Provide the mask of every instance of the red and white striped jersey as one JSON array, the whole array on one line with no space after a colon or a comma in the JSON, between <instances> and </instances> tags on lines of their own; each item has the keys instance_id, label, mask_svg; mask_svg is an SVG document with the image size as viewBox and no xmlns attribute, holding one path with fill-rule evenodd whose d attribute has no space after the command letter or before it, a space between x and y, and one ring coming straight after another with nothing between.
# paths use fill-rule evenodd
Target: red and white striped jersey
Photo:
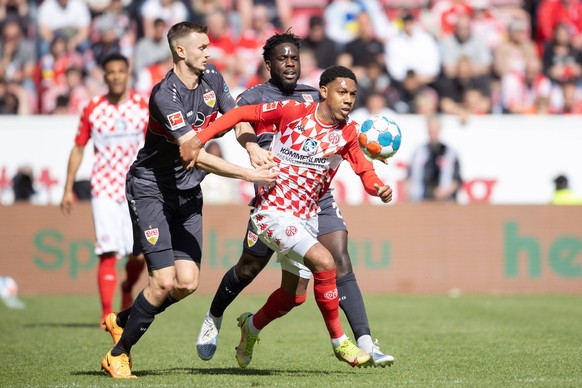
<instances>
[{"instance_id":1,"label":"red and white striped jersey","mask_svg":"<svg viewBox=\"0 0 582 388\"><path fill-rule=\"evenodd\" d=\"M94 148L94 161L91 179L92 193L93 197L110 198L117 201L125 201L125 186L126 174L136 157L138 151L143 145L149 117L148 103L144 98L135 93L131 93L127 99L117 104L113 104L104 95L93 98L83 110L75 140L75 145L84 146L92 139Z\"/></svg>"},{"instance_id":2,"label":"red and white striped jersey","mask_svg":"<svg viewBox=\"0 0 582 388\"><path fill-rule=\"evenodd\" d=\"M275 133L270 149L274 156L274 161L279 169L279 175L275 183L268 187L262 187L257 197L256 208L260 210L274 210L288 212L299 218L309 218L315 216L319 210L318 201L327 190L342 160L348 160L353 170L360 178L366 191L372 195L376 195L375 183L380 186L384 185L375 173L373 165L364 155L358 145L357 136L358 123L348 118L333 125L326 124L317 119L316 113L322 103L303 103L292 100L260 104L241 106L231 110L212 123L197 135L203 143L222 131L232 128L238 122L250 122L265 125L274 125Z\"/></svg>"}]
</instances>

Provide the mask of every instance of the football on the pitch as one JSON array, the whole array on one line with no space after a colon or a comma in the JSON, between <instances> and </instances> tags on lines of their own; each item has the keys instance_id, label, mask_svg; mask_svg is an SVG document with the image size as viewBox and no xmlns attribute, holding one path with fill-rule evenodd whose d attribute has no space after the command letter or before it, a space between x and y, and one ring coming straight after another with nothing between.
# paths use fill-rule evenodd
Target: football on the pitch
<instances>
[{"instance_id":1,"label":"football on the pitch","mask_svg":"<svg viewBox=\"0 0 582 388\"><path fill-rule=\"evenodd\" d=\"M363 152L370 158L376 160L384 160L394 156L401 146L402 134L399 125L393 120L384 116L377 115L369 118L362 123L359 130L358 139L359 145Z\"/></svg>"}]
</instances>

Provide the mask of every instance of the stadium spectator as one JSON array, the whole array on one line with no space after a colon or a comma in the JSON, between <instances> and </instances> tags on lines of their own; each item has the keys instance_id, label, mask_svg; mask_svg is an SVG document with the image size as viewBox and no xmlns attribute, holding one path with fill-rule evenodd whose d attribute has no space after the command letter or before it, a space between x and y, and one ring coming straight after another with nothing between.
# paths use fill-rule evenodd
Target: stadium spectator
<instances>
[{"instance_id":1,"label":"stadium spectator","mask_svg":"<svg viewBox=\"0 0 582 388\"><path fill-rule=\"evenodd\" d=\"M36 112L31 105L32 98L30 93L20 84L14 81L6 82L4 79L0 78L0 115L28 115Z\"/></svg>"},{"instance_id":2,"label":"stadium spectator","mask_svg":"<svg viewBox=\"0 0 582 388\"><path fill-rule=\"evenodd\" d=\"M129 11L125 9L122 0L106 0L107 4L107 9L102 13L93 18L91 40L94 42L99 40L99 35L106 31L111 30L117 40L121 53L129 59L133 58L133 53L137 38L137 22L131 18Z\"/></svg>"},{"instance_id":3,"label":"stadium spectator","mask_svg":"<svg viewBox=\"0 0 582 388\"><path fill-rule=\"evenodd\" d=\"M36 93L36 88L34 82L34 72L37 61L36 54L35 43L24 36L18 21L14 20L8 20L2 26L2 32L0 38L0 77L10 82L12 81L21 84L25 87L32 93Z\"/></svg>"},{"instance_id":4,"label":"stadium spectator","mask_svg":"<svg viewBox=\"0 0 582 388\"><path fill-rule=\"evenodd\" d=\"M497 45L502 42L506 34L506 27L503 19L498 16L498 10L491 5L492 0L471 0L472 12L471 16L472 20L472 31L476 36L480 36L482 40L490 49L494 50Z\"/></svg>"},{"instance_id":5,"label":"stadium spectator","mask_svg":"<svg viewBox=\"0 0 582 388\"><path fill-rule=\"evenodd\" d=\"M309 85L317 84L320 76L323 70L317 66L317 61L314 52L308 49L302 49L300 52L301 69L301 74L298 82Z\"/></svg>"},{"instance_id":6,"label":"stadium spectator","mask_svg":"<svg viewBox=\"0 0 582 388\"><path fill-rule=\"evenodd\" d=\"M562 85L563 99L563 103L562 110L556 113L569 114L575 114L577 115L582 114L582 89L573 82L568 82Z\"/></svg>"},{"instance_id":7,"label":"stadium spectator","mask_svg":"<svg viewBox=\"0 0 582 388\"><path fill-rule=\"evenodd\" d=\"M107 94L93 98L84 108L80 118L74 145L70 152L64 191L60 206L65 216L70 214L76 199L73 190L75 177L81 165L86 144L92 139L95 156L91 178L92 205L96 239L95 252L99 257L99 267L97 273L97 280L101 305L101 327L105 328L105 317L112 312L114 291L117 286L117 260L126 256L130 257L126 265L127 279L122 285L122 309L131 305L132 300L131 289L137 280L144 266L143 257L133 250L132 228L125 196L125 175L138 150L142 146L148 118L148 103L138 95L128 90L129 72L129 60L120 54L110 54L102 63L108 90Z\"/></svg>"},{"instance_id":8,"label":"stadium spectator","mask_svg":"<svg viewBox=\"0 0 582 388\"><path fill-rule=\"evenodd\" d=\"M451 78L457 76L458 64L462 57L471 63L472 73L473 76L490 76L492 68L492 50L484 43L480 37L473 34L471 28L471 20L469 16L463 15L459 15L456 21L453 34L443 37L440 42L442 57L443 71L445 76Z\"/></svg>"},{"instance_id":9,"label":"stadium spectator","mask_svg":"<svg viewBox=\"0 0 582 388\"><path fill-rule=\"evenodd\" d=\"M143 35L146 37L153 37L155 28L154 24L156 19L163 19L168 27L176 23L183 21L188 20L189 16L189 11L185 4L180 0L145 0L141 8L140 13L143 29Z\"/></svg>"},{"instance_id":10,"label":"stadium spectator","mask_svg":"<svg viewBox=\"0 0 582 388\"><path fill-rule=\"evenodd\" d=\"M438 27L437 31L441 34L436 36L439 39L454 33L455 26L459 18L463 16L469 16L472 14L473 10L470 4L469 0L436 0L432 2L430 10L431 15L435 20Z\"/></svg>"},{"instance_id":11,"label":"stadium spectator","mask_svg":"<svg viewBox=\"0 0 582 388\"><path fill-rule=\"evenodd\" d=\"M90 99L89 93L84 83L83 70L76 66L70 66L65 72L65 80L63 84L56 85L48 89L43 93L42 100L42 108L44 114L49 114L54 112L57 107L57 101L59 96L63 96L66 97L67 103L66 113L61 111L61 113L72 115L79 115L81 112L83 107Z\"/></svg>"},{"instance_id":12,"label":"stadium spectator","mask_svg":"<svg viewBox=\"0 0 582 388\"><path fill-rule=\"evenodd\" d=\"M274 34L280 32L271 21L269 9L265 4L255 4L252 9L252 22L249 28L243 30L239 41L237 45L237 61L243 65L243 69L242 73L243 77L249 77L255 74L261 63L262 48L264 41Z\"/></svg>"},{"instance_id":13,"label":"stadium spectator","mask_svg":"<svg viewBox=\"0 0 582 388\"><path fill-rule=\"evenodd\" d=\"M412 13L405 13L402 19L402 30L395 36L387 41L385 52L385 60L390 78L398 84L402 83L410 70L414 71L420 83L424 85L431 83L435 80L439 73L441 68L441 57L437 43L433 37L422 29L417 23Z\"/></svg>"},{"instance_id":14,"label":"stadium spectator","mask_svg":"<svg viewBox=\"0 0 582 388\"><path fill-rule=\"evenodd\" d=\"M501 81L501 104L503 113L524 114L543 113L546 111L539 112L539 108L544 106L539 104L550 100L552 92L552 85L550 79L543 75L541 61L536 57L526 62L524 74L517 70L510 71L502 76Z\"/></svg>"},{"instance_id":15,"label":"stadium spectator","mask_svg":"<svg viewBox=\"0 0 582 388\"><path fill-rule=\"evenodd\" d=\"M284 31L292 27L292 12L291 1L285 0L235 0L236 8L238 11L240 17L241 29L242 32L253 28L256 6L260 5L266 7L266 18L277 30Z\"/></svg>"},{"instance_id":16,"label":"stadium spectator","mask_svg":"<svg viewBox=\"0 0 582 388\"><path fill-rule=\"evenodd\" d=\"M89 37L90 33L91 15L86 2L82 0L43 0L38 9L38 31L40 39L39 45L40 55L48 54L51 44L57 35L64 36L66 39L69 51L77 50L83 52L90 47L90 42Z\"/></svg>"},{"instance_id":17,"label":"stadium spectator","mask_svg":"<svg viewBox=\"0 0 582 388\"><path fill-rule=\"evenodd\" d=\"M206 14L204 24L208 26L208 35L210 42L209 50L211 62L222 72L227 72L232 74L237 72L236 67L244 68L244 66L236 61L236 42L231 38L232 34L229 28L228 19L226 13L221 9L217 9Z\"/></svg>"},{"instance_id":18,"label":"stadium spectator","mask_svg":"<svg viewBox=\"0 0 582 388\"><path fill-rule=\"evenodd\" d=\"M509 23L508 30L508 35L507 39L499 44L493 51L494 57L494 71L496 76L500 78L511 72L524 75L527 64L537 59L538 57L537 49L534 43L530 38L528 32L528 27L525 21L519 20L514 20Z\"/></svg>"},{"instance_id":19,"label":"stadium spectator","mask_svg":"<svg viewBox=\"0 0 582 388\"><path fill-rule=\"evenodd\" d=\"M399 89L392 89L391 97L393 109L400 114L416 114L418 109L417 106L417 98L424 93L429 89L436 93L432 87L424 84L419 79L419 78L413 70L409 70L404 80L400 85Z\"/></svg>"},{"instance_id":20,"label":"stadium spectator","mask_svg":"<svg viewBox=\"0 0 582 388\"><path fill-rule=\"evenodd\" d=\"M157 83L161 81L169 70L172 69L172 59L171 54L168 50L166 58L150 65L140 71L135 80L135 90L145 98L149 98L152 89Z\"/></svg>"},{"instance_id":21,"label":"stadium spectator","mask_svg":"<svg viewBox=\"0 0 582 388\"><path fill-rule=\"evenodd\" d=\"M442 122L439 116L434 115L427 117L426 123L428 136L428 142L415 150L409 165L406 187L408 198L411 202L426 201L437 201L441 202L456 201L458 192L462 184L460 169L460 162L456 151L451 147L443 143L440 138Z\"/></svg>"},{"instance_id":22,"label":"stadium spectator","mask_svg":"<svg viewBox=\"0 0 582 388\"><path fill-rule=\"evenodd\" d=\"M312 15L309 20L309 25L308 34L303 38L301 48L306 50L310 50L314 52L315 57L317 61L317 67L323 69L336 64L336 60L338 53L335 42L328 37L325 32L324 21L323 17L316 15Z\"/></svg>"},{"instance_id":23,"label":"stadium spectator","mask_svg":"<svg viewBox=\"0 0 582 388\"><path fill-rule=\"evenodd\" d=\"M364 121L372 116L377 115L384 116L390 118L394 118L397 114L395 111L387 107L387 99L385 94L377 92L372 92L374 93L368 95L365 102L365 106L353 110L353 112L349 115L352 119L360 124Z\"/></svg>"},{"instance_id":24,"label":"stadium spectator","mask_svg":"<svg viewBox=\"0 0 582 388\"><path fill-rule=\"evenodd\" d=\"M36 192L34 185L34 179L33 172L31 167L26 165L19 167L16 173L12 179L12 186L14 194L14 202L30 202L33 198Z\"/></svg>"},{"instance_id":25,"label":"stadium spectator","mask_svg":"<svg viewBox=\"0 0 582 388\"><path fill-rule=\"evenodd\" d=\"M537 23L537 40L541 51L548 44L552 42L556 28L560 24L566 25L572 36L572 40L573 46L582 51L582 3L578 0L541 0L536 11Z\"/></svg>"},{"instance_id":26,"label":"stadium spectator","mask_svg":"<svg viewBox=\"0 0 582 388\"><path fill-rule=\"evenodd\" d=\"M38 66L39 77L37 90L40 92L42 103L42 94L48 89L65 85L65 74L67 69L73 67L83 68L83 58L78 52L74 51L70 52L67 48L67 40L64 36L57 34L51 43L49 52L41 57ZM41 112L46 112L41 105Z\"/></svg>"},{"instance_id":27,"label":"stadium spectator","mask_svg":"<svg viewBox=\"0 0 582 388\"><path fill-rule=\"evenodd\" d=\"M111 54L121 52L120 38L118 36L114 24L109 24L115 21L112 19L107 19L102 21L98 27L97 33L95 36L95 40L91 42L90 51L88 49L84 59L87 63L87 58L90 58L90 63L84 66L89 69L100 68L104 59L108 57Z\"/></svg>"},{"instance_id":28,"label":"stadium spectator","mask_svg":"<svg viewBox=\"0 0 582 388\"><path fill-rule=\"evenodd\" d=\"M31 18L31 8L29 5L27 0L2 0L0 3L0 28L3 28L4 24L10 21L16 21L20 27L25 37L34 37L36 32L36 24Z\"/></svg>"},{"instance_id":29,"label":"stadium spectator","mask_svg":"<svg viewBox=\"0 0 582 388\"><path fill-rule=\"evenodd\" d=\"M582 205L582 197L575 194L569 186L569 180L567 176L563 175L558 175L554 180L555 190L551 202L552 205Z\"/></svg>"},{"instance_id":30,"label":"stadium spectator","mask_svg":"<svg viewBox=\"0 0 582 388\"><path fill-rule=\"evenodd\" d=\"M388 100L388 106L396 99L395 95L397 95L391 86L391 81L386 71L385 66L377 62L370 62L365 68L363 74L359 75L357 73L358 85L358 95L357 93L354 109L364 106L368 95L376 93L380 93L386 95Z\"/></svg>"},{"instance_id":31,"label":"stadium spectator","mask_svg":"<svg viewBox=\"0 0 582 388\"><path fill-rule=\"evenodd\" d=\"M154 22L153 32L151 36L143 36L138 40L134 51L133 62L133 74L135 78L146 68L151 65L166 60L170 54L167 45L167 41L166 37L167 27L165 20L158 17Z\"/></svg>"},{"instance_id":32,"label":"stadium spectator","mask_svg":"<svg viewBox=\"0 0 582 388\"><path fill-rule=\"evenodd\" d=\"M566 24L560 23L555 27L554 34L552 41L545 46L543 54L543 62L544 74L549 77L552 82L559 85L571 82L577 82L582 75L582 52L578 50L572 45L571 32Z\"/></svg>"},{"instance_id":33,"label":"stadium spectator","mask_svg":"<svg viewBox=\"0 0 582 388\"><path fill-rule=\"evenodd\" d=\"M338 50L342 51L347 43L357 38L357 15L364 11L363 3L353 0L332 0L324 10L325 32L327 36L336 43Z\"/></svg>"},{"instance_id":34,"label":"stadium spectator","mask_svg":"<svg viewBox=\"0 0 582 388\"><path fill-rule=\"evenodd\" d=\"M367 12L360 12L357 16L357 23L358 31L355 39L347 43L345 47L344 52L350 55L352 59L352 66L357 67L364 68L371 62L377 62L384 65L384 43L378 39L376 37L371 17ZM357 73L357 70L352 68L353 71Z\"/></svg>"}]
</instances>

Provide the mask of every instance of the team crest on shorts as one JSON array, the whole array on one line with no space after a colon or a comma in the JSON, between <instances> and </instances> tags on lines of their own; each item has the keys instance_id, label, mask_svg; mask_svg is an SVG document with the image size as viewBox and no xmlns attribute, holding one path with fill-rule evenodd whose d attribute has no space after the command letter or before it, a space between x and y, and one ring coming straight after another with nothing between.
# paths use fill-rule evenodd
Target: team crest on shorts
<instances>
[{"instance_id":1,"label":"team crest on shorts","mask_svg":"<svg viewBox=\"0 0 582 388\"><path fill-rule=\"evenodd\" d=\"M146 230L145 229L144 233L147 240L150 244L154 245L156 244L158 240L159 234L158 228L154 228Z\"/></svg>"},{"instance_id":2,"label":"team crest on shorts","mask_svg":"<svg viewBox=\"0 0 582 388\"><path fill-rule=\"evenodd\" d=\"M257 241L258 237L258 235L249 230L247 236L247 243L249 247L250 247L254 246Z\"/></svg>"},{"instance_id":3,"label":"team crest on shorts","mask_svg":"<svg viewBox=\"0 0 582 388\"><path fill-rule=\"evenodd\" d=\"M297 232L297 228L294 226L288 226L286 229L286 235L290 237L296 234Z\"/></svg>"},{"instance_id":4,"label":"team crest on shorts","mask_svg":"<svg viewBox=\"0 0 582 388\"><path fill-rule=\"evenodd\" d=\"M203 95L204 102L209 106L213 108L216 102L216 96L213 90L212 90Z\"/></svg>"}]
</instances>

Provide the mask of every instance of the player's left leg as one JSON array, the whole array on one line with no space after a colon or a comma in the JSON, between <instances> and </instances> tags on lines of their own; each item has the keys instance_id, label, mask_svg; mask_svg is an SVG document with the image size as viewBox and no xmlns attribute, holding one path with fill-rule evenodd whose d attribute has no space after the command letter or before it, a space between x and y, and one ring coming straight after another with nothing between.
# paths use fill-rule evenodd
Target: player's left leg
<instances>
[{"instance_id":1,"label":"player's left leg","mask_svg":"<svg viewBox=\"0 0 582 388\"><path fill-rule=\"evenodd\" d=\"M243 313L238 319L238 325L241 329L241 339L236 349L236 357L240 367L245 368L251 362L255 343L259 340L258 336L261 330L274 320L286 315L292 309L300 305L306 300L307 286L310 278L304 279L283 269L282 274L281 286L270 295L267 301L255 314L247 313Z\"/></svg>"},{"instance_id":2,"label":"player's left leg","mask_svg":"<svg viewBox=\"0 0 582 388\"><path fill-rule=\"evenodd\" d=\"M329 250L333 257L336 265L336 282L340 300L339 305L345 314L359 346L371 355L373 366L382 366L391 365L394 361L393 356L381 353L376 341L372 341L370 326L363 298L353 270L348 250L348 236L347 229L336 203L330 194L326 194L319 203L321 209L318 215L318 240Z\"/></svg>"}]
</instances>

